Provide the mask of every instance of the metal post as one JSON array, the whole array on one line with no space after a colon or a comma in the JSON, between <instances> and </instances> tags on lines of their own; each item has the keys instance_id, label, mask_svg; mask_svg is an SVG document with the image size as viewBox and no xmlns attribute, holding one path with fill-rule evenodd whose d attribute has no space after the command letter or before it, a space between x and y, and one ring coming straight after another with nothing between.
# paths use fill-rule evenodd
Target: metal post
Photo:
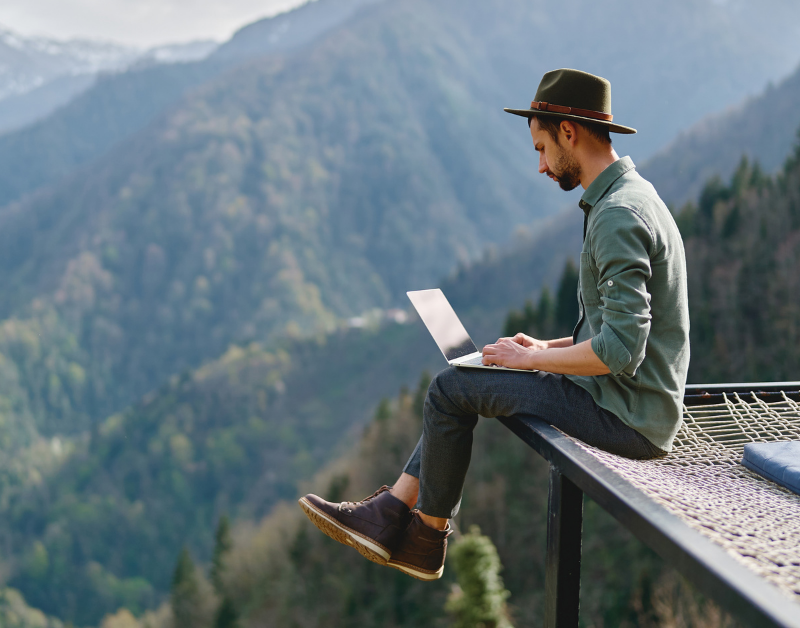
<instances>
[{"instance_id":1,"label":"metal post","mask_svg":"<svg viewBox=\"0 0 800 628\"><path fill-rule=\"evenodd\" d=\"M582 539L583 493L576 485L563 475L555 465L550 464L545 589L545 628L577 628L579 619L581 546Z\"/></svg>"}]
</instances>

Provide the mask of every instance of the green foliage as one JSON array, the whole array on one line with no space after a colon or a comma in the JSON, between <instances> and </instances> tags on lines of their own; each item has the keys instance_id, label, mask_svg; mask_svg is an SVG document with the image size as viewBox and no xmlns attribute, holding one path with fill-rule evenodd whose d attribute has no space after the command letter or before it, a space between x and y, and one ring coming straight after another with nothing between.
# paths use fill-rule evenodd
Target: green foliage
<instances>
[{"instance_id":1,"label":"green foliage","mask_svg":"<svg viewBox=\"0 0 800 628\"><path fill-rule=\"evenodd\" d=\"M797 246L797 231L800 227L800 169L793 158L788 159L781 174L774 179L765 176L758 166L743 158L727 186L717 178L707 184L698 206L686 205L678 216L678 222L685 239L688 267L692 357L689 381L777 381L791 379L800 367L800 353L796 350L798 337L796 322L800 308L797 278L800 271L800 251Z\"/></svg>"},{"instance_id":2,"label":"green foliage","mask_svg":"<svg viewBox=\"0 0 800 628\"><path fill-rule=\"evenodd\" d=\"M179 555L173 575L170 596L170 603L174 620L174 628L196 628L202 624L202 614L203 602L201 596L201 590L196 571L195 565L191 558L188 549L184 546Z\"/></svg>"},{"instance_id":3,"label":"green foliage","mask_svg":"<svg viewBox=\"0 0 800 628\"><path fill-rule=\"evenodd\" d=\"M213 628L238 628L239 624L238 620L239 616L231 599L227 597L223 597L214 620Z\"/></svg>"},{"instance_id":4,"label":"green foliage","mask_svg":"<svg viewBox=\"0 0 800 628\"><path fill-rule=\"evenodd\" d=\"M459 588L454 591L449 598L445 609L454 616L453 628L513 628L508 619L505 601L511 593L504 588L500 572L502 567L495 547L490 538L481 534L478 526L472 526L469 532L452 545L448 558L456 573Z\"/></svg>"},{"instance_id":5,"label":"green foliage","mask_svg":"<svg viewBox=\"0 0 800 628\"><path fill-rule=\"evenodd\" d=\"M542 288L538 304L535 308L530 300L526 302L522 311L511 310L507 316L503 332L505 336L512 337L517 333L524 333L543 340L547 340L571 335L574 326L577 322L578 314L577 294L578 272L573 260L568 257L562 272L555 300L546 286Z\"/></svg>"},{"instance_id":6,"label":"green foliage","mask_svg":"<svg viewBox=\"0 0 800 628\"><path fill-rule=\"evenodd\" d=\"M230 558L229 586L243 627L268 625L336 628L357 625L392 628L449 625L444 609L458 577L462 592L472 600L450 603L465 613L478 606L487 626L501 618L508 587L509 624L539 626L544 609L544 560L547 519L548 464L523 442L495 421L483 420L475 431L471 468L466 480L461 510L455 522L459 530L477 525L487 536L472 531L450 547L442 580L422 583L399 572L364 560L358 553L328 538L317 530L294 503L281 505L261 521L254 533L235 545ZM582 603L582 621L587 625L659 627L678 616L709 619L707 627L729 625L710 621L723 615L689 588L673 588L674 575L652 551L648 550L597 505L588 501L585 514ZM376 486L393 482L419 438L420 424L412 408L413 396L403 395L394 402L392 418L382 423L372 422L352 449L320 472L310 486L311 492L322 494L332 478L344 474L350 479L344 499L357 500L373 492ZM497 576L502 561L505 584ZM477 626L466 619L462 625ZM687 625L706 626L698 621Z\"/></svg>"},{"instance_id":7,"label":"green foliage","mask_svg":"<svg viewBox=\"0 0 800 628\"><path fill-rule=\"evenodd\" d=\"M391 417L392 413L391 407L389 399L385 398L380 401L377 407L374 414L374 421L379 422L385 421Z\"/></svg>"},{"instance_id":8,"label":"green foliage","mask_svg":"<svg viewBox=\"0 0 800 628\"><path fill-rule=\"evenodd\" d=\"M175 547L189 543L201 561L213 561L212 542L221 511L237 517L266 513L278 500L294 498L299 483L308 479L335 451L332 446L355 424L369 422L369 409L395 390L398 382L416 379L421 361L436 364L441 360L424 329L391 323L374 330L354 330L333 334L321 341L299 341L269 352L256 344L231 348L215 362L177 376L138 404L107 419L94 430L91 441L41 441L0 466L8 469L7 506L0 505L0 534L15 552L17 568L10 579L36 607L86 626L124 605L138 614L157 603L160 592L168 591ZM336 494L347 489L347 477L341 477L329 487Z\"/></svg>"},{"instance_id":9,"label":"green foliage","mask_svg":"<svg viewBox=\"0 0 800 628\"><path fill-rule=\"evenodd\" d=\"M424 404L428 389L432 380L430 373L425 369L420 377L414 396L412 406L413 413L420 419L423 419Z\"/></svg>"},{"instance_id":10,"label":"green foliage","mask_svg":"<svg viewBox=\"0 0 800 628\"><path fill-rule=\"evenodd\" d=\"M497 111L496 90L487 89L485 76L505 86L531 71L525 54L496 55L499 44L526 50L537 18L521 4L505 7L447 2L386 3L295 59L265 60L208 81L183 102L176 95L206 78L175 67L104 79L98 90L126 121L115 130L98 103L83 101L80 125L65 111L55 122L73 129L70 137L50 135L52 124L0 142L1 177L16 194L47 179L53 186L3 209L0 245L0 530L12 581L34 605L84 626L125 605L137 614L155 606L168 589L175 548L188 543L204 563L212 557L212 531L219 513L259 518L311 477L383 396L433 362L426 332L392 325L373 336L335 332L338 319L395 302L407 286L432 281L488 241L506 240L508 225L533 221L530 198L546 208L553 187L529 182L530 147ZM289 574L274 589L306 609L322 590L320 624L333 618L410 623L441 616L444 588L422 593L399 574L379 576L394 595L376 596L360 562L336 567L332 577L294 529L285 540L287 562L263 568ZM448 280L448 295L477 308L470 312L479 334L494 334L509 305L554 277L581 234L565 227L553 241L493 256ZM417 439L426 383L381 410L362 444L382 453L370 465L370 475L391 482ZM516 596L540 589L539 576L513 557L511 548L528 540L502 528L529 529L523 509L509 509L492 522L466 499L463 512L496 539ZM708 231L731 244L741 233L772 234L771 217L755 225L745 205L753 201L752 182L762 178L757 167L730 184L733 196L712 202ZM475 503L516 490L529 497L539 495L524 483L528 452L505 440L490 451L492 465L476 465ZM545 291L519 324L549 330L578 315L566 314L575 283L566 268L554 297ZM740 282L743 294L775 269L791 280L793 243L772 238L782 255L748 256ZM715 309L729 294L715 294L698 306L692 330L728 340ZM77 177L55 181L146 121L169 101L170 110ZM591 33L603 33L629 11L625 3L611 7L589 3ZM335 496L358 488L355 471L338 469L320 488ZM780 311L779 320L789 341L775 355L784 370L792 366L793 311ZM715 21L670 5L663 20L718 29ZM797 224L794 173L790 167L780 188ZM256 595L230 598L233 610L261 605ZM751 305L742 315L764 328L764 315ZM414 426L403 434L393 420L399 412ZM268 592L268 602L288 616L294 612ZM52 162L31 165L31 154L46 154ZM522 606L534 617L538 602L531 597ZM416 609L400 604L410 598L424 600ZM622 604L633 584L620 584ZM771 306L794 302L772 295ZM326 108L313 104L325 93Z\"/></svg>"},{"instance_id":11,"label":"green foliage","mask_svg":"<svg viewBox=\"0 0 800 628\"><path fill-rule=\"evenodd\" d=\"M215 543L212 558L210 577L213 586L218 595L223 595L223 576L225 569L225 563L227 555L232 550L233 543L228 515L223 514L220 518L215 534Z\"/></svg>"},{"instance_id":12,"label":"green foliage","mask_svg":"<svg viewBox=\"0 0 800 628\"><path fill-rule=\"evenodd\" d=\"M64 628L64 624L56 618L46 616L42 612L27 605L22 595L14 589L5 588L0 590L0 625L4 628Z\"/></svg>"}]
</instances>

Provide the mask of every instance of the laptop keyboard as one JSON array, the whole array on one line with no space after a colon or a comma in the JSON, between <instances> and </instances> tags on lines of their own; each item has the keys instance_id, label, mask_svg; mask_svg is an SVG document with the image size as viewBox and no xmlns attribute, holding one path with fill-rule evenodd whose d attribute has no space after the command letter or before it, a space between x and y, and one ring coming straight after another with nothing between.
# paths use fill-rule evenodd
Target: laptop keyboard
<instances>
[{"instance_id":1,"label":"laptop keyboard","mask_svg":"<svg viewBox=\"0 0 800 628\"><path fill-rule=\"evenodd\" d=\"M478 356L472 359L468 360L467 360L461 363L462 365L464 364L477 365L482 365L482 356ZM484 365L487 366L496 366L494 365Z\"/></svg>"}]
</instances>

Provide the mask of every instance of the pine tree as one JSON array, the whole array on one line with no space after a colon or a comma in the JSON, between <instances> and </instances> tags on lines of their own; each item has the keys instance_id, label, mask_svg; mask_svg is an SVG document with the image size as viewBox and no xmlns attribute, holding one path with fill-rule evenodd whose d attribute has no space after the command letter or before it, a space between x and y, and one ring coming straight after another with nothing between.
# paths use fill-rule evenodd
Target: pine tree
<instances>
[{"instance_id":1,"label":"pine tree","mask_svg":"<svg viewBox=\"0 0 800 628\"><path fill-rule=\"evenodd\" d=\"M211 573L211 580L216 593L221 601L217 609L214 620L214 628L238 628L238 614L234 605L224 588L223 578L226 567L226 560L233 546L229 517L223 514L220 518L215 535L215 545L212 558Z\"/></svg>"},{"instance_id":2,"label":"pine tree","mask_svg":"<svg viewBox=\"0 0 800 628\"><path fill-rule=\"evenodd\" d=\"M430 373L426 369L421 375L414 397L412 404L414 415L421 419L423 418L424 403L426 398L428 389L432 380Z\"/></svg>"},{"instance_id":3,"label":"pine tree","mask_svg":"<svg viewBox=\"0 0 800 628\"><path fill-rule=\"evenodd\" d=\"M212 557L212 562L210 574L211 581L217 594L223 596L222 575L225 569L225 561L227 554L232 550L233 543L228 515L223 514L220 518L215 535L215 545Z\"/></svg>"},{"instance_id":4,"label":"pine tree","mask_svg":"<svg viewBox=\"0 0 800 628\"><path fill-rule=\"evenodd\" d=\"M200 586L197 576L195 565L187 549L184 545L179 556L173 576L171 591L171 605L174 621L174 628L196 628L202 624L202 614L203 604L201 598Z\"/></svg>"},{"instance_id":5,"label":"pine tree","mask_svg":"<svg viewBox=\"0 0 800 628\"><path fill-rule=\"evenodd\" d=\"M557 331L557 335L562 336L571 334L579 316L577 296L577 287L579 279L579 275L578 270L572 258L568 258L563 270L556 297L555 314Z\"/></svg>"},{"instance_id":6,"label":"pine tree","mask_svg":"<svg viewBox=\"0 0 800 628\"><path fill-rule=\"evenodd\" d=\"M230 598L226 596L223 598L217 611L214 623L214 628L238 628L238 614L234 605Z\"/></svg>"},{"instance_id":7,"label":"pine tree","mask_svg":"<svg viewBox=\"0 0 800 628\"><path fill-rule=\"evenodd\" d=\"M448 599L445 609L454 616L453 628L474 628L479 625L485 628L512 628L507 613L505 601L509 595L499 574L502 567L496 548L488 536L481 535L478 526L472 526L469 532L454 544L449 556L449 561L453 564L459 586Z\"/></svg>"}]
</instances>

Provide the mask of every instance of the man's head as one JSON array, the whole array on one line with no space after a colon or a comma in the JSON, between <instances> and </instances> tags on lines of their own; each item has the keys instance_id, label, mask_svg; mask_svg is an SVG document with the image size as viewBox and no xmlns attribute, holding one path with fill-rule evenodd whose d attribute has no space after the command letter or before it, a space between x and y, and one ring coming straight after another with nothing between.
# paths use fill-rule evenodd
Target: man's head
<instances>
[{"instance_id":1,"label":"man's head","mask_svg":"<svg viewBox=\"0 0 800 628\"><path fill-rule=\"evenodd\" d=\"M529 117L528 121L535 150L539 153L539 172L558 182L562 190L569 191L575 188L581 183L582 171L581 163L586 155L591 158L594 154L607 153L612 146L608 128L600 125L582 123L564 118L552 116L536 116Z\"/></svg>"},{"instance_id":2,"label":"man's head","mask_svg":"<svg viewBox=\"0 0 800 628\"><path fill-rule=\"evenodd\" d=\"M594 178L596 168L614 154L612 147L609 132L624 133L635 133L636 129L612 123L610 82L605 79L582 71L567 69L561 69L546 73L542 79L529 109L504 109L510 113L528 118L534 145L540 156L539 171L558 181L563 189L569 190Z\"/></svg>"}]
</instances>

